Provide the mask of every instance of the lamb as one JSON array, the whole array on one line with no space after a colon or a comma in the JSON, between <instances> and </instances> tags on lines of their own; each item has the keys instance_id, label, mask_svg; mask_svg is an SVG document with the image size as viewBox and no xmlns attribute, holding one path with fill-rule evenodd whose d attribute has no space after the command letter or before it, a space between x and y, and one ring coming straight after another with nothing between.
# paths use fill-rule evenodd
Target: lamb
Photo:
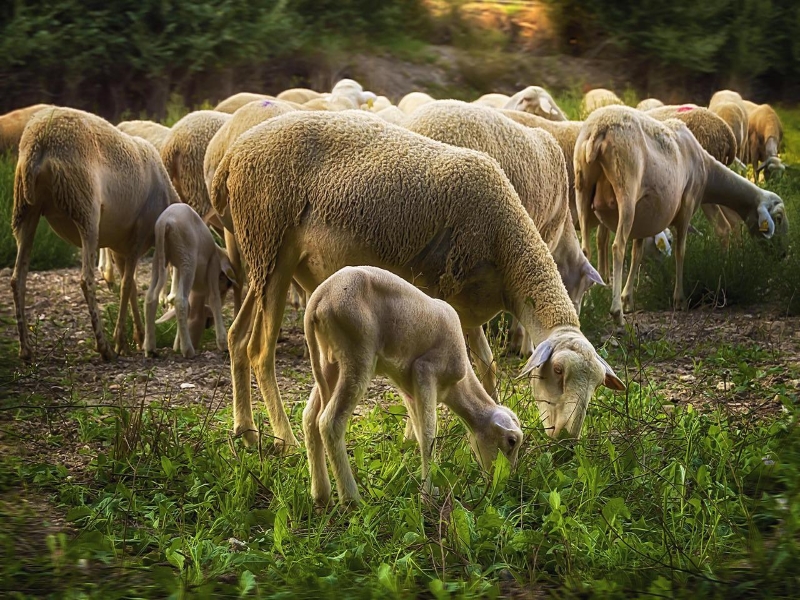
<instances>
[{"instance_id":1,"label":"lamb","mask_svg":"<svg viewBox=\"0 0 800 600\"><path fill-rule=\"evenodd\" d=\"M125 348L127 305L132 308L137 341L142 342L143 333L136 295L134 276L139 257L153 245L155 221L167 206L179 200L155 147L143 139L125 134L100 117L67 107L41 110L31 120L22 135L19 160L16 171L12 228L18 247L15 266L11 282L20 341L20 358L30 360L33 354L29 339L25 313L26 282L34 236L40 217L44 216L59 236L82 249L81 285L88 307L99 353L106 361ZM110 247L122 274L119 315L114 335L116 349L110 350L105 337L96 301L94 272L98 247Z\"/></svg>"},{"instance_id":2,"label":"lamb","mask_svg":"<svg viewBox=\"0 0 800 600\"><path fill-rule=\"evenodd\" d=\"M420 106L436 100L426 93L420 92L411 92L403 97L398 104L397 107L406 114L409 114L413 112Z\"/></svg>"},{"instance_id":3,"label":"lamb","mask_svg":"<svg viewBox=\"0 0 800 600\"><path fill-rule=\"evenodd\" d=\"M654 98L648 98L639 102L636 107L638 110L645 111L656 108L664 106L664 104L661 100Z\"/></svg>"},{"instance_id":4,"label":"lamb","mask_svg":"<svg viewBox=\"0 0 800 600\"><path fill-rule=\"evenodd\" d=\"M301 104L305 104L305 103L323 96L322 93L306 88L291 88L278 94L276 99Z\"/></svg>"},{"instance_id":5,"label":"lamb","mask_svg":"<svg viewBox=\"0 0 800 600\"><path fill-rule=\"evenodd\" d=\"M244 92L241 92L227 98L216 105L213 109L214 111L232 114L233 113L246 104L258 100L275 99L269 95Z\"/></svg>"},{"instance_id":6,"label":"lamb","mask_svg":"<svg viewBox=\"0 0 800 600\"><path fill-rule=\"evenodd\" d=\"M49 108L54 108L54 106L47 104L37 104L12 111L4 115L0 116L0 155L9 152L17 156L20 141L24 129L28 122L34 115L43 110Z\"/></svg>"},{"instance_id":7,"label":"lamb","mask_svg":"<svg viewBox=\"0 0 800 600\"><path fill-rule=\"evenodd\" d=\"M780 119L772 107L767 104L762 104L753 109L748 115L748 161L753 167L756 181L762 171L767 179L778 178L785 172L785 167L778 156L779 149L782 141L783 131Z\"/></svg>"},{"instance_id":8,"label":"lamb","mask_svg":"<svg viewBox=\"0 0 800 600\"><path fill-rule=\"evenodd\" d=\"M349 419L376 373L388 377L400 391L408 410L410 431L419 443L422 461L423 494L433 493L429 467L437 426L436 404L441 401L465 422L471 446L481 467L489 473L499 450L514 466L523 438L518 418L512 411L497 404L482 387L469 362L457 312L444 301L431 298L400 277L375 266L343 267L319 285L309 300L304 319L305 330L315 384L302 417L311 479L312 496L316 505L325 506L330 502L331 486L325 459L326 454L331 463L341 504L358 503L360 497L347 456L344 437Z\"/></svg>"},{"instance_id":9,"label":"lamb","mask_svg":"<svg viewBox=\"0 0 800 600\"><path fill-rule=\"evenodd\" d=\"M167 273L167 262L173 266L173 283L176 288L174 305L178 326L176 336L176 344L185 358L193 358L206 322L206 305L210 307L215 329L217 349L224 351L227 347L226 332L221 310L224 293L237 281L225 250L217 246L210 231L201 217L188 204L174 204L164 210L155 224L155 246L151 282L145 301L145 331L144 346L145 356L154 357L156 352L155 317L159 295L165 284Z\"/></svg>"},{"instance_id":10,"label":"lamb","mask_svg":"<svg viewBox=\"0 0 800 600\"><path fill-rule=\"evenodd\" d=\"M585 254L589 255L588 236L588 218L593 212L605 226L616 231L613 247L613 296L611 312L618 326L623 324L623 308L629 310L632 303L633 281L641 261L642 239L673 225L675 232L676 282L674 300L679 308L684 308L683 269L687 233L692 215L701 203L721 204L734 210L747 224L752 234L771 238L775 232L782 234L789 230L783 201L775 194L760 188L724 166L705 151L683 122L673 118L660 122L639 111L626 107L610 106L599 109L587 119L576 144L575 161L577 204ZM622 291L622 270L628 238L634 239L630 273L624 291Z\"/></svg>"},{"instance_id":11,"label":"lamb","mask_svg":"<svg viewBox=\"0 0 800 600\"><path fill-rule=\"evenodd\" d=\"M490 93L482 95L472 103L493 108L504 108L511 98L511 97L505 94L497 93Z\"/></svg>"},{"instance_id":12,"label":"lamb","mask_svg":"<svg viewBox=\"0 0 800 600\"><path fill-rule=\"evenodd\" d=\"M548 92L539 86L528 86L511 97L503 108L531 113L553 121L568 121L567 117L555 102Z\"/></svg>"},{"instance_id":13,"label":"lamb","mask_svg":"<svg viewBox=\"0 0 800 600\"><path fill-rule=\"evenodd\" d=\"M603 283L599 275L583 255L573 224L569 206L570 193L566 173L566 162L560 146L548 132L519 125L490 108L452 100L428 103L411 114L404 124L407 129L441 142L484 152L496 160L506 174L553 256L564 284L575 307L579 313L583 295L593 283Z\"/></svg>"},{"instance_id":14,"label":"lamb","mask_svg":"<svg viewBox=\"0 0 800 600\"><path fill-rule=\"evenodd\" d=\"M359 264L383 267L454 306L476 354L485 389L496 390L493 356L480 326L503 309L518 317L539 346L522 373L533 376L534 393L542 413L552 424L549 435L579 435L585 411L594 389L601 383L621 390L624 385L580 332L578 318L551 255L498 163L482 153L443 144L389 124L363 110L344 113L287 113L248 130L229 148L213 179L212 202L219 211L228 203L241 248L249 269L249 290L229 332L234 409L234 431L250 444L258 441L250 400L250 370L252 366L268 408L278 448L297 445L281 402L275 374L275 348L288 288L294 277L308 293L341 267Z\"/></svg>"},{"instance_id":15,"label":"lamb","mask_svg":"<svg viewBox=\"0 0 800 600\"><path fill-rule=\"evenodd\" d=\"M166 140L169 136L171 132L170 128L152 121L142 120L133 120L131 121L124 121L117 124L117 128L124 133L141 137L153 144L160 153Z\"/></svg>"},{"instance_id":16,"label":"lamb","mask_svg":"<svg viewBox=\"0 0 800 600\"><path fill-rule=\"evenodd\" d=\"M595 110L602 107L610 105L624 105L624 103L614 92L604 88L597 88L589 91L584 95L581 106L581 114L584 119L590 115Z\"/></svg>"}]
</instances>

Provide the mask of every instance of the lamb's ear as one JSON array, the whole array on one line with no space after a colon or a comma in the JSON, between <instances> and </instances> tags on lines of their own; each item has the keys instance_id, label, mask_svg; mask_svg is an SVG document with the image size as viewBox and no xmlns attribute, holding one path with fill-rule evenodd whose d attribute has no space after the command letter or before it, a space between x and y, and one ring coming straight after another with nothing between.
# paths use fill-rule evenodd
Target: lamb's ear
<instances>
[{"instance_id":1,"label":"lamb's ear","mask_svg":"<svg viewBox=\"0 0 800 600\"><path fill-rule=\"evenodd\" d=\"M527 362L523 369L517 377L518 379L524 377L540 367L549 359L553 351L553 346L551 340L545 340L537 347Z\"/></svg>"},{"instance_id":2,"label":"lamb's ear","mask_svg":"<svg viewBox=\"0 0 800 600\"><path fill-rule=\"evenodd\" d=\"M775 229L775 223L766 206L762 203L758 207L757 211L758 215L758 225L759 231L763 234L766 239L770 239L774 235Z\"/></svg>"},{"instance_id":3,"label":"lamb's ear","mask_svg":"<svg viewBox=\"0 0 800 600\"><path fill-rule=\"evenodd\" d=\"M551 114L557 114L557 111L547 98L542 96L538 99L539 101L539 107L545 112Z\"/></svg>"},{"instance_id":4,"label":"lamb's ear","mask_svg":"<svg viewBox=\"0 0 800 600\"><path fill-rule=\"evenodd\" d=\"M156 321L157 325L163 323L175 318L176 313L174 308L175 307L171 308L158 319Z\"/></svg>"},{"instance_id":5,"label":"lamb's ear","mask_svg":"<svg viewBox=\"0 0 800 600\"><path fill-rule=\"evenodd\" d=\"M584 275L591 284L593 283L602 286L606 285L598 271L594 268L588 260L584 263Z\"/></svg>"},{"instance_id":6,"label":"lamb's ear","mask_svg":"<svg viewBox=\"0 0 800 600\"><path fill-rule=\"evenodd\" d=\"M626 386L618 377L610 366L600 355L596 353L597 358L604 368L605 374L603 384L607 388L618 391L626 391Z\"/></svg>"}]
</instances>

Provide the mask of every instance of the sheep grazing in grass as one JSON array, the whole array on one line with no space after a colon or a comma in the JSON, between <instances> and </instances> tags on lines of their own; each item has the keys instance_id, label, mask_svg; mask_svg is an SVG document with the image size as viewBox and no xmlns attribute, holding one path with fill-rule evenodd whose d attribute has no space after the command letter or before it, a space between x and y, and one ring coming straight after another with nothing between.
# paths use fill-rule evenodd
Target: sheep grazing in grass
<instances>
[{"instance_id":1,"label":"sheep grazing in grass","mask_svg":"<svg viewBox=\"0 0 800 600\"><path fill-rule=\"evenodd\" d=\"M454 307L459 314L487 390L496 390L495 365L481 325L503 309L515 315L545 352L536 352L522 373L533 376L534 393L544 415L553 415L550 435L579 435L586 407L597 385L624 386L579 330L579 320L545 243L498 163L483 153L446 145L400 128L362 111L343 113L288 113L246 131L228 150L214 177L211 202L221 210L228 203L244 258L249 266L249 290L229 333L233 387L235 432L251 444L258 440L250 400L250 370L253 366L279 447L297 445L281 402L275 374L275 348L288 288L294 277L309 294L338 269L348 265L371 265L386 268Z\"/></svg>"},{"instance_id":2,"label":"sheep grazing in grass","mask_svg":"<svg viewBox=\"0 0 800 600\"><path fill-rule=\"evenodd\" d=\"M748 120L747 112L744 108L742 103L726 102L721 102L709 107L709 110L718 116L731 128L736 142L737 150L737 158L743 163L747 160Z\"/></svg>"},{"instance_id":3,"label":"sheep grazing in grass","mask_svg":"<svg viewBox=\"0 0 800 600\"><path fill-rule=\"evenodd\" d=\"M661 100L654 98L648 98L639 102L636 107L638 110L645 111L656 108L664 106L664 104Z\"/></svg>"},{"instance_id":4,"label":"sheep grazing in grass","mask_svg":"<svg viewBox=\"0 0 800 600\"><path fill-rule=\"evenodd\" d=\"M498 93L489 93L484 95L473 101L473 104L499 109L504 107L510 99L509 95Z\"/></svg>"},{"instance_id":5,"label":"sheep grazing in grass","mask_svg":"<svg viewBox=\"0 0 800 600\"><path fill-rule=\"evenodd\" d=\"M235 112L244 105L257 100L274 99L274 97L269 95L244 92L241 92L227 98L216 105L213 109L215 111L231 114Z\"/></svg>"},{"instance_id":6,"label":"sheep grazing in grass","mask_svg":"<svg viewBox=\"0 0 800 600\"><path fill-rule=\"evenodd\" d=\"M358 502L360 497L347 455L345 437L348 420L365 395L369 384L376 374L388 377L399 390L408 409L410 434L418 441L422 458L423 494L435 492L431 483L429 464L437 429L437 402L444 404L466 423L470 444L481 467L490 473L498 452L502 452L511 464L515 464L523 438L518 418L512 411L497 404L482 387L469 362L458 315L446 302L432 298L400 277L375 266L343 267L320 284L309 299L304 318L305 331L315 383L302 417L311 479L312 496L317 506L325 506L330 502L331 486L325 459L326 453L332 467L340 500L342 504Z\"/></svg>"},{"instance_id":7,"label":"sheep grazing in grass","mask_svg":"<svg viewBox=\"0 0 800 600\"><path fill-rule=\"evenodd\" d=\"M785 168L778 155L783 136L783 129L779 116L769 104L762 104L753 109L748 116L748 161L753 167L756 181L762 171L767 179L780 178L785 170Z\"/></svg>"},{"instance_id":8,"label":"sheep grazing in grass","mask_svg":"<svg viewBox=\"0 0 800 600\"><path fill-rule=\"evenodd\" d=\"M227 347L226 331L221 311L223 295L237 280L225 250L217 246L210 231L201 217L187 204L175 204L166 208L155 223L155 248L150 286L145 300L145 327L144 350L146 356L155 356L156 345L155 330L155 317L159 295L166 282L168 264L173 265L174 309L178 325L175 343L185 358L193 358L206 324L206 305L210 308L215 328L217 349L224 351Z\"/></svg>"},{"instance_id":9,"label":"sheep grazing in grass","mask_svg":"<svg viewBox=\"0 0 800 600\"><path fill-rule=\"evenodd\" d=\"M576 189L584 252L589 256L588 219L592 212L608 229L616 231L613 248L613 295L611 313L618 325L623 325L623 309L631 310L634 280L642 258L642 240L671 226L675 228L676 281L674 299L679 308L684 308L683 269L687 233L692 216L701 203L721 204L732 209L746 222L752 234L770 238L775 233L785 233L788 229L784 203L776 194L762 189L727 168L708 154L682 121L671 119L661 122L640 111L628 107L610 106L596 110L586 121L578 139L575 152ZM629 239L634 240L630 272L623 292L621 288L626 245Z\"/></svg>"},{"instance_id":10,"label":"sheep grazing in grass","mask_svg":"<svg viewBox=\"0 0 800 600\"><path fill-rule=\"evenodd\" d=\"M509 100L502 108L531 113L552 121L568 121L567 117L546 90L538 86L529 86L513 95Z\"/></svg>"},{"instance_id":11,"label":"sheep grazing in grass","mask_svg":"<svg viewBox=\"0 0 800 600\"><path fill-rule=\"evenodd\" d=\"M299 104L304 104L312 100L323 97L322 93L306 88L292 88L283 91L276 96L276 99Z\"/></svg>"},{"instance_id":12,"label":"sheep grazing in grass","mask_svg":"<svg viewBox=\"0 0 800 600\"><path fill-rule=\"evenodd\" d=\"M406 114L409 114L413 112L420 106L436 100L426 93L420 92L412 92L405 95L400 101L397 106L400 110Z\"/></svg>"},{"instance_id":13,"label":"sheep grazing in grass","mask_svg":"<svg viewBox=\"0 0 800 600\"><path fill-rule=\"evenodd\" d=\"M16 156L20 141L24 129L30 119L41 110L54 107L48 104L37 104L31 106L15 110L0 116L0 155L9 152Z\"/></svg>"},{"instance_id":14,"label":"sheep grazing in grass","mask_svg":"<svg viewBox=\"0 0 800 600\"><path fill-rule=\"evenodd\" d=\"M137 136L147 140L154 145L159 152L162 150L164 143L169 136L171 132L170 128L155 122L146 120L134 120L132 121L124 121L117 124L117 128L121 131L129 135Z\"/></svg>"},{"instance_id":15,"label":"sheep grazing in grass","mask_svg":"<svg viewBox=\"0 0 800 600\"><path fill-rule=\"evenodd\" d=\"M204 176L204 160L208 144L220 128L231 118L230 114L214 111L202 110L187 114L174 125L161 150L162 159L173 184L181 200L190 206L207 222L213 218L215 214L210 202Z\"/></svg>"},{"instance_id":16,"label":"sheep grazing in grass","mask_svg":"<svg viewBox=\"0 0 800 600\"><path fill-rule=\"evenodd\" d=\"M100 117L74 109L54 108L41 111L31 119L21 138L19 162L16 169L12 228L18 247L15 266L11 282L20 341L20 358L29 359L34 355L29 341L25 312L26 282L34 236L40 217L44 217L60 237L82 249L81 285L88 307L99 353L106 360L115 356L105 337L96 299L94 271L99 247L110 247L122 275L120 290L120 307L114 335L116 353L125 349L126 316L129 303L133 313L137 342L143 342L143 330L137 302L134 276L139 257L153 245L155 221L168 205L179 200L156 149L147 141L121 132Z\"/></svg>"},{"instance_id":17,"label":"sheep grazing in grass","mask_svg":"<svg viewBox=\"0 0 800 600\"><path fill-rule=\"evenodd\" d=\"M481 151L496 159L507 176L552 254L570 298L578 312L584 294L593 283L602 283L602 279L583 254L573 223L569 205L570 189L568 185L565 160L561 148L552 135L542 129L529 128L512 121L491 108L450 100L430 103L421 107L408 117L404 125L410 130L435 140L456 146Z\"/></svg>"},{"instance_id":18,"label":"sheep grazing in grass","mask_svg":"<svg viewBox=\"0 0 800 600\"><path fill-rule=\"evenodd\" d=\"M590 115L595 110L602 107L612 105L624 105L624 103L613 91L603 88L597 88L589 91L585 94L581 104L581 114L584 119Z\"/></svg>"}]
</instances>

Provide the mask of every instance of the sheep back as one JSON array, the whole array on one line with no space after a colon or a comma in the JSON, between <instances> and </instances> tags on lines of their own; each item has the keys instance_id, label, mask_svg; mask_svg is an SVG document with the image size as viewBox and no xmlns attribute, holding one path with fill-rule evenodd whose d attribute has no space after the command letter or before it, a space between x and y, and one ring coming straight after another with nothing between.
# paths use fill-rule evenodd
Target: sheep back
<instances>
[{"instance_id":1,"label":"sheep back","mask_svg":"<svg viewBox=\"0 0 800 600\"><path fill-rule=\"evenodd\" d=\"M646 114L660 121L673 118L683 121L703 148L718 161L728 166L736 159L737 147L733 131L727 123L717 115L708 109L694 105L683 105L681 106L666 106L648 110Z\"/></svg>"},{"instance_id":2,"label":"sheep back","mask_svg":"<svg viewBox=\"0 0 800 600\"><path fill-rule=\"evenodd\" d=\"M160 153L165 141L171 132L170 128L155 122L146 120L134 120L132 121L124 121L117 124L117 128L121 131L129 135L137 136L147 140L154 145Z\"/></svg>"},{"instance_id":3,"label":"sheep back","mask_svg":"<svg viewBox=\"0 0 800 600\"><path fill-rule=\"evenodd\" d=\"M261 94L244 92L240 92L229 97L219 103L214 107L214 111L227 113L231 114L246 104L253 101L273 98L272 96Z\"/></svg>"},{"instance_id":4,"label":"sheep back","mask_svg":"<svg viewBox=\"0 0 800 600\"><path fill-rule=\"evenodd\" d=\"M31 117L40 111L46 108L53 108L53 105L43 104L38 104L12 111L4 115L0 116L0 153L8 152L17 153L21 137L24 129Z\"/></svg>"}]
</instances>

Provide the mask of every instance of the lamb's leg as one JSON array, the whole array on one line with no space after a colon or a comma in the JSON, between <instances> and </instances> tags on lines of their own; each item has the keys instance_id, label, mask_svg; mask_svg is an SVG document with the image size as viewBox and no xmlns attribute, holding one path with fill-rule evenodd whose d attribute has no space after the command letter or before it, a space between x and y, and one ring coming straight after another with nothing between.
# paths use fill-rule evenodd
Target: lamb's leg
<instances>
[{"instance_id":1,"label":"lamb's leg","mask_svg":"<svg viewBox=\"0 0 800 600\"><path fill-rule=\"evenodd\" d=\"M622 299L623 309L627 312L632 312L634 307L633 298L634 293L635 281L638 275L642 260L644 239L634 239L632 243L631 264L626 284L622 293Z\"/></svg>"},{"instance_id":2,"label":"lamb's leg","mask_svg":"<svg viewBox=\"0 0 800 600\"><path fill-rule=\"evenodd\" d=\"M598 267L598 271L605 282L609 282L609 266L608 262L609 250L610 230L601 224L598 226L596 239L598 255L597 263Z\"/></svg>"},{"instance_id":3,"label":"lamb's leg","mask_svg":"<svg viewBox=\"0 0 800 600\"><path fill-rule=\"evenodd\" d=\"M350 466L344 437L348 421L358 403L362 400L372 375L370 365L356 362L343 361L339 363L339 376L328 403L319 418L319 428L322 440L334 474L341 504L357 503L361 498Z\"/></svg>"},{"instance_id":4,"label":"lamb's leg","mask_svg":"<svg viewBox=\"0 0 800 600\"><path fill-rule=\"evenodd\" d=\"M209 306L212 312L215 332L215 336L217 349L223 351L227 350L227 334L222 313L222 304L219 286L219 268L217 267L213 276L209 274L208 288L209 292Z\"/></svg>"},{"instance_id":5,"label":"lamb's leg","mask_svg":"<svg viewBox=\"0 0 800 600\"><path fill-rule=\"evenodd\" d=\"M107 342L105 336L96 297L95 279L94 274L97 261L97 231L81 231L81 238L82 247L81 288L88 306L92 327L95 334L98 352L105 361L115 358L116 353L112 351ZM119 314L124 315L127 311L127 297L125 304L120 304Z\"/></svg>"},{"instance_id":6,"label":"lamb's leg","mask_svg":"<svg viewBox=\"0 0 800 600\"><path fill-rule=\"evenodd\" d=\"M158 305L161 292L165 288L166 269L159 269L157 265L157 258L154 256L151 278L151 282L145 297L145 331L144 348L145 356L152 357L156 356L156 329L155 325L156 315L156 310Z\"/></svg>"},{"instance_id":7,"label":"lamb's leg","mask_svg":"<svg viewBox=\"0 0 800 600\"><path fill-rule=\"evenodd\" d=\"M470 354L476 367L477 374L485 390L494 398L496 398L497 390L496 364L495 364L490 346L481 326L465 329L464 332L467 337Z\"/></svg>"},{"instance_id":8,"label":"lamb's leg","mask_svg":"<svg viewBox=\"0 0 800 600\"><path fill-rule=\"evenodd\" d=\"M277 263L267 282L263 293L256 304L252 334L247 350L249 359L252 366L263 398L266 404L275 437L275 446L284 450L299 444L292 431L290 423L282 403L275 373L275 353L288 291L297 259L293 256L279 255Z\"/></svg>"},{"instance_id":9,"label":"lamb's leg","mask_svg":"<svg viewBox=\"0 0 800 600\"><path fill-rule=\"evenodd\" d=\"M303 413L303 425L311 483L311 494L316 506L327 506L330 500L331 490L331 484L326 464L324 447L318 421L323 408L319 387L315 384Z\"/></svg>"},{"instance_id":10,"label":"lamb's leg","mask_svg":"<svg viewBox=\"0 0 800 600\"><path fill-rule=\"evenodd\" d=\"M234 306L234 317L242 307L242 290L244 286L245 277L243 261L239 249L238 244L233 233L225 229L224 236L225 245L229 256L229 260L236 276L237 284L233 286Z\"/></svg>"},{"instance_id":11,"label":"lamb's leg","mask_svg":"<svg viewBox=\"0 0 800 600\"><path fill-rule=\"evenodd\" d=\"M433 488L429 468L436 433L437 421L436 407L437 399L437 389L435 372L430 365L418 360L414 367L414 376L415 392L413 401L409 403L412 414L412 419L421 454L421 460L422 490L424 495L435 495L438 491Z\"/></svg>"},{"instance_id":12,"label":"lamb's leg","mask_svg":"<svg viewBox=\"0 0 800 600\"><path fill-rule=\"evenodd\" d=\"M177 335L180 341L180 348L182 355L186 358L193 358L195 355L195 349L192 342L191 334L189 330L189 301L194 281L194 265L182 264L180 270L173 270L173 285L176 289L176 295L174 299L174 306L176 314L177 326Z\"/></svg>"},{"instance_id":13,"label":"lamb's leg","mask_svg":"<svg viewBox=\"0 0 800 600\"><path fill-rule=\"evenodd\" d=\"M254 288L250 288L243 302L241 309L237 314L228 332L228 346L230 354L232 386L233 390L234 436L242 436L247 445L255 445L258 440L258 433L253 418L251 400L251 367L248 355L248 347L252 334L252 323L258 295Z\"/></svg>"},{"instance_id":14,"label":"lamb's leg","mask_svg":"<svg viewBox=\"0 0 800 600\"><path fill-rule=\"evenodd\" d=\"M29 341L27 324L25 312L25 301L27 276L29 268L32 248L37 227L40 217L38 210L26 204L23 208L23 218L18 218L16 204L14 210L15 214L12 223L18 224L13 233L17 244L17 253L15 265L11 280L11 285L15 308L15 312L20 344L19 357L23 360L32 360L33 352Z\"/></svg>"}]
</instances>

